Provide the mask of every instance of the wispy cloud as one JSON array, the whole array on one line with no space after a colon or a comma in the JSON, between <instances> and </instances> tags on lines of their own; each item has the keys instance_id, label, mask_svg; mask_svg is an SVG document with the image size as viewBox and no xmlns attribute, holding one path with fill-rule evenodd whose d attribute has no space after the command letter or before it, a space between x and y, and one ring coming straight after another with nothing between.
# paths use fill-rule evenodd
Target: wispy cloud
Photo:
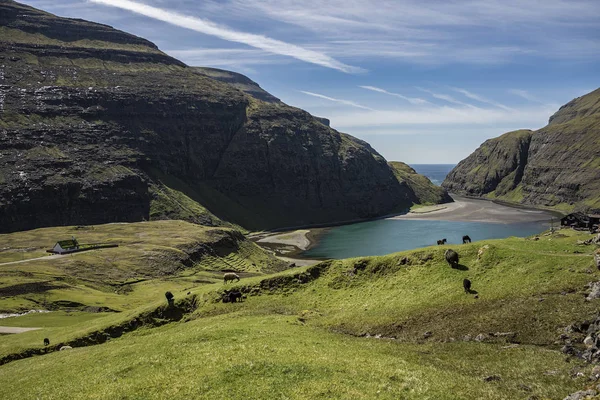
<instances>
[{"instance_id":1,"label":"wispy cloud","mask_svg":"<svg viewBox=\"0 0 600 400\"><path fill-rule=\"evenodd\" d=\"M187 64L193 66L239 67L248 65L281 64L289 62L289 59L277 56L261 50L255 49L238 49L216 48L195 48L193 49L181 49L165 50L166 53L183 61Z\"/></svg>"},{"instance_id":2,"label":"wispy cloud","mask_svg":"<svg viewBox=\"0 0 600 400\"><path fill-rule=\"evenodd\" d=\"M514 95L518 96L527 100L531 102L540 103L544 103L543 101L538 98L527 91L526 90L516 89L512 89L508 90L508 92Z\"/></svg>"},{"instance_id":3,"label":"wispy cloud","mask_svg":"<svg viewBox=\"0 0 600 400\"><path fill-rule=\"evenodd\" d=\"M493 100L488 99L484 97L471 92L461 88L452 87L451 89L455 91L464 95L464 96L477 101L495 106L496 107L509 111L511 110L511 108L504 105Z\"/></svg>"},{"instance_id":4,"label":"wispy cloud","mask_svg":"<svg viewBox=\"0 0 600 400\"><path fill-rule=\"evenodd\" d=\"M546 124L548 116L555 112L554 108L547 106L538 106L509 111L500 109L485 109L481 108L469 109L460 107L443 106L445 107L429 107L412 110L363 111L330 113L328 117L335 128L342 128L351 132L364 130L369 131L384 127L392 127L400 131L412 127L420 127L416 130L421 131L422 127L443 127L443 129L460 126L468 127L477 126L505 126L510 123L512 129L524 128L537 129ZM389 133L393 135L393 128Z\"/></svg>"},{"instance_id":5,"label":"wispy cloud","mask_svg":"<svg viewBox=\"0 0 600 400\"><path fill-rule=\"evenodd\" d=\"M241 43L276 54L292 57L299 60L348 73L363 72L361 68L356 67L345 64L325 54L296 45L261 35L237 31L205 19L188 16L175 12L128 0L90 0L91 2L124 9L141 15L205 34L214 36L224 40Z\"/></svg>"},{"instance_id":6,"label":"wispy cloud","mask_svg":"<svg viewBox=\"0 0 600 400\"><path fill-rule=\"evenodd\" d=\"M361 105L352 101L334 98L320 94L306 91L299 91L302 93L311 96L342 104L362 109L367 110L374 111L376 111L371 108Z\"/></svg>"},{"instance_id":7,"label":"wispy cloud","mask_svg":"<svg viewBox=\"0 0 600 400\"><path fill-rule=\"evenodd\" d=\"M270 19L292 30L299 27L306 36L314 35L318 46L332 56L340 55L361 57L374 56L399 59L407 62L430 63L504 63L523 59L524 56L551 59L566 59L571 62L583 59L597 59L597 50L600 45L600 37L591 32L597 32L597 21L600 17L600 9L597 5L597 0L543 0L543 8L538 1L506 0L499 2L495 0L435 2L433 7L418 0L405 0L401 1L343 0L306 0L302 2L295 0L218 0L233 13L242 16L253 15Z\"/></svg>"},{"instance_id":8,"label":"wispy cloud","mask_svg":"<svg viewBox=\"0 0 600 400\"><path fill-rule=\"evenodd\" d=\"M449 95L437 93L432 91L431 90L420 87L416 87L416 89L429 94L433 97L453 104L460 105L465 107L474 108L479 108L475 106L461 101L460 101Z\"/></svg>"},{"instance_id":9,"label":"wispy cloud","mask_svg":"<svg viewBox=\"0 0 600 400\"><path fill-rule=\"evenodd\" d=\"M431 104L431 103L424 99L418 98L413 98L405 96L401 94L390 92L386 90L377 87L369 86L358 86L364 89L385 94L403 99L415 105Z\"/></svg>"}]
</instances>

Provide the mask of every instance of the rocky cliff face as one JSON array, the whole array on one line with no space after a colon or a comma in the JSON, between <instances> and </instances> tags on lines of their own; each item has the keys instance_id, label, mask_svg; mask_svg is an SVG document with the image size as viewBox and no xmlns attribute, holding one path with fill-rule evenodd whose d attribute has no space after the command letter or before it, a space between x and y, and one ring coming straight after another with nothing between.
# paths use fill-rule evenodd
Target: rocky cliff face
<instances>
[{"instance_id":1,"label":"rocky cliff face","mask_svg":"<svg viewBox=\"0 0 600 400\"><path fill-rule=\"evenodd\" d=\"M410 192L399 184L384 159L364 142L331 129L303 111L257 95L255 86L251 97L229 83L189 67L159 51L151 42L109 27L80 20L60 18L11 1L0 1L0 233L46 226L86 224L151 219L180 218L207 225L224 225L223 218L253 230L367 218L394 212L411 205ZM233 73L236 82L250 83Z\"/></svg>"},{"instance_id":2,"label":"rocky cliff face","mask_svg":"<svg viewBox=\"0 0 600 400\"><path fill-rule=\"evenodd\" d=\"M547 126L535 132L526 130L511 132L485 142L472 154L460 163L447 177L442 186L455 193L484 197L528 205L550 207L565 211L571 211L576 209L600 211L600 88L567 104L551 117Z\"/></svg>"}]
</instances>

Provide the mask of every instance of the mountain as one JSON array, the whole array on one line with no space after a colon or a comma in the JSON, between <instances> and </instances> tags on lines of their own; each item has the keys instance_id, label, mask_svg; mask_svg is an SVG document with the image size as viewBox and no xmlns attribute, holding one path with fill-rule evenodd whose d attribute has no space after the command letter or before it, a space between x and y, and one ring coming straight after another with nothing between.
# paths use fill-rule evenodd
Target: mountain
<instances>
[{"instance_id":1,"label":"mountain","mask_svg":"<svg viewBox=\"0 0 600 400\"><path fill-rule=\"evenodd\" d=\"M439 186L434 185L426 176L417 173L413 168L406 164L401 162L392 161L387 163L393 170L396 177L401 184L405 184L412 192L413 202L419 204L435 204L453 202L453 200L445 189Z\"/></svg>"},{"instance_id":2,"label":"mountain","mask_svg":"<svg viewBox=\"0 0 600 400\"><path fill-rule=\"evenodd\" d=\"M500 200L525 205L547 207L567 212L578 210L594 212L600 211L600 88L564 105L550 118L547 126L537 131L521 130L507 133L497 138L487 140L473 153L457 165L447 177L442 186L451 192L466 195Z\"/></svg>"},{"instance_id":3,"label":"mountain","mask_svg":"<svg viewBox=\"0 0 600 400\"><path fill-rule=\"evenodd\" d=\"M399 183L384 158L363 141L329 128L326 119L318 119L304 111L284 104L248 78L232 72L206 68L192 68L160 51L149 41L101 24L59 17L15 2L0 0L0 184L0 233L40 227L165 219L182 219L210 226L231 225L226 220L249 229L265 229L373 218L410 207L413 194Z\"/></svg>"}]
</instances>

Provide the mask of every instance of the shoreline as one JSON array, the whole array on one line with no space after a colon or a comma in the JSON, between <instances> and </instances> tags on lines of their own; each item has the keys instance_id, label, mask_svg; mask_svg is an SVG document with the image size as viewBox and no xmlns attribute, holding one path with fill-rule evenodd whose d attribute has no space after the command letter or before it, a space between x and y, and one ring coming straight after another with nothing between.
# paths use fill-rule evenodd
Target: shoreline
<instances>
[{"instance_id":1,"label":"shoreline","mask_svg":"<svg viewBox=\"0 0 600 400\"><path fill-rule=\"evenodd\" d=\"M315 247L321 237L333 228L339 226L384 219L395 220L424 220L455 221L489 223L506 224L548 221L556 220L558 224L561 212L496 202L488 199L472 198L452 194L453 202L421 207L406 213L384 216L377 218L333 224L328 226L301 227L282 228L277 230L252 234L247 237L279 258L296 264L300 266L313 265L325 259L321 258L310 258L302 257L301 254Z\"/></svg>"}]
</instances>

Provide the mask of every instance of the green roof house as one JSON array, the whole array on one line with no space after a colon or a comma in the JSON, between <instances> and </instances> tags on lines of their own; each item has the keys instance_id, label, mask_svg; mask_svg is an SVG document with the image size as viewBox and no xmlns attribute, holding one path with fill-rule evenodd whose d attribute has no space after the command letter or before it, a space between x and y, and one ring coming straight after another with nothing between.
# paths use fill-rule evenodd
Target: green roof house
<instances>
[{"instance_id":1,"label":"green roof house","mask_svg":"<svg viewBox=\"0 0 600 400\"><path fill-rule=\"evenodd\" d=\"M79 249L79 245L77 241L73 236L71 240L66 240L58 241L55 245L52 250L53 253L58 254L64 254L69 253L75 251Z\"/></svg>"}]
</instances>

